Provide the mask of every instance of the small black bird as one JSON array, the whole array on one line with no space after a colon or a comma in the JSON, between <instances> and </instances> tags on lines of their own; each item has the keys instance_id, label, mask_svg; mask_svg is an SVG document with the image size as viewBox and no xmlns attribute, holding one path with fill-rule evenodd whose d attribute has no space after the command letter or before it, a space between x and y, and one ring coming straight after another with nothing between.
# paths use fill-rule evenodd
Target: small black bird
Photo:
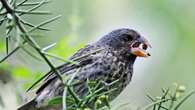
<instances>
[{"instance_id":1,"label":"small black bird","mask_svg":"<svg viewBox=\"0 0 195 110\"><path fill-rule=\"evenodd\" d=\"M134 30L125 28L121 28L123 29L118 29L111 32L104 36L98 41L81 49L72 56L69 60L75 60L77 64L65 64L58 67L57 68L61 74L66 76L73 75L77 70L77 73L73 80L77 80L78 84L74 86L74 90L81 98L86 94L88 90L87 85L87 80L101 81L108 84L114 81L118 80L110 89L114 87L118 89L112 92L111 91L110 96L109 100L112 100L118 96L124 89L128 85L131 80L133 72L133 65L137 57L147 57L151 55L147 52L146 53L147 48L151 46L147 40ZM33 100L19 108L18 110L61 110L62 106L48 107L47 105L47 101L57 96L62 96L64 89L64 85L58 78L53 71L49 71L50 75L46 78L42 86L37 90L37 96ZM95 53L88 54L92 52ZM77 69L80 68L78 72ZM81 56L86 55L83 57Z\"/></svg>"}]
</instances>

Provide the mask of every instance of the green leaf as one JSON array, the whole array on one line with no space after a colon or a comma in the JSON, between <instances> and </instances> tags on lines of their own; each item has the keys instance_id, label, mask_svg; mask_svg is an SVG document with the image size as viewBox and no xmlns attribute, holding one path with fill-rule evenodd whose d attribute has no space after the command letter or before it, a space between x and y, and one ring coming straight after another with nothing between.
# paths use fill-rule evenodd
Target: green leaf
<instances>
[{"instance_id":1,"label":"green leaf","mask_svg":"<svg viewBox=\"0 0 195 110\"><path fill-rule=\"evenodd\" d=\"M57 104L61 104L62 102L62 97L54 97L54 98L48 101L48 104L49 106Z\"/></svg>"}]
</instances>

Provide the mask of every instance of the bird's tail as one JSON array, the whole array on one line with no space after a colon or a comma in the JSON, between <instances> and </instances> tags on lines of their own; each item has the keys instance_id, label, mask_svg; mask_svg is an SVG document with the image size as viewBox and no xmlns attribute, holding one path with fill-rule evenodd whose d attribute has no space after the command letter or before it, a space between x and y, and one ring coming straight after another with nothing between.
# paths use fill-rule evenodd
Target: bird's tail
<instances>
[{"instance_id":1,"label":"bird's tail","mask_svg":"<svg viewBox=\"0 0 195 110\"><path fill-rule=\"evenodd\" d=\"M23 105L16 110L37 110L36 106L37 102L36 103L35 99L34 99L29 102Z\"/></svg>"}]
</instances>

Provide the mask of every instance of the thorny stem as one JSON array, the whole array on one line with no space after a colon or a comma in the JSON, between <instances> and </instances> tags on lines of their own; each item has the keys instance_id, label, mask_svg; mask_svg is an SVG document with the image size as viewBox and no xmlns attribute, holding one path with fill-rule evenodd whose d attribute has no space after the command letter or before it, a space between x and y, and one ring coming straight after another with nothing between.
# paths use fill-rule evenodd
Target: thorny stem
<instances>
[{"instance_id":1,"label":"thorny stem","mask_svg":"<svg viewBox=\"0 0 195 110\"><path fill-rule=\"evenodd\" d=\"M172 99L163 99L158 101L157 101L148 105L141 109L142 110L147 110L153 106L154 105L158 104L162 102L165 102L170 100Z\"/></svg>"},{"instance_id":2,"label":"thorny stem","mask_svg":"<svg viewBox=\"0 0 195 110\"><path fill-rule=\"evenodd\" d=\"M168 94L169 90L170 89L167 89L161 98L161 100L165 99L167 94ZM160 102L158 108L158 110L160 110L162 106L163 102Z\"/></svg>"},{"instance_id":3,"label":"thorny stem","mask_svg":"<svg viewBox=\"0 0 195 110\"><path fill-rule=\"evenodd\" d=\"M1 0L1 2L3 6L3 8L4 6L7 11L7 13L13 14L13 10L10 5L11 4L8 4L7 0Z\"/></svg>"},{"instance_id":4,"label":"thorny stem","mask_svg":"<svg viewBox=\"0 0 195 110\"><path fill-rule=\"evenodd\" d=\"M23 26L20 21L20 18L15 14L13 9L11 8L10 4L8 4L7 0L1 0L1 2L3 6L6 10L8 14L9 13L15 18L15 22L18 27L22 33L24 33L26 37L23 37L23 39L27 41L29 44L30 45L35 49L46 62L55 73L62 82L63 82L63 79L60 73L59 72L53 65L41 50L41 48L39 46L31 37Z\"/></svg>"},{"instance_id":5,"label":"thorny stem","mask_svg":"<svg viewBox=\"0 0 195 110\"><path fill-rule=\"evenodd\" d=\"M6 59L17 51L20 47L19 46L17 47L5 57L4 58L0 60L0 64L1 63L6 60Z\"/></svg>"},{"instance_id":6,"label":"thorny stem","mask_svg":"<svg viewBox=\"0 0 195 110\"><path fill-rule=\"evenodd\" d=\"M195 90L193 91L188 94L186 95L188 96L186 96L177 104L173 110L178 110L178 109L188 98L194 94L195 94Z\"/></svg>"}]
</instances>

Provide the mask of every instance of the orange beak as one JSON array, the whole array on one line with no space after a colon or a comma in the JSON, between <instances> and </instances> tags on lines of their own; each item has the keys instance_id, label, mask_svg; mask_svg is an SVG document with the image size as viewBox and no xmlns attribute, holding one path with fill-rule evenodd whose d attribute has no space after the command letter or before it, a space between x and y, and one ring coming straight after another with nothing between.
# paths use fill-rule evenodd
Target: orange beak
<instances>
[{"instance_id":1,"label":"orange beak","mask_svg":"<svg viewBox=\"0 0 195 110\"><path fill-rule=\"evenodd\" d=\"M149 46L151 49L151 46L148 41L148 40L143 37L140 37L140 38L132 43L131 48L131 53L136 56L141 57L147 57L151 56L150 53L149 53L146 51ZM142 47L139 46L142 45Z\"/></svg>"}]
</instances>

